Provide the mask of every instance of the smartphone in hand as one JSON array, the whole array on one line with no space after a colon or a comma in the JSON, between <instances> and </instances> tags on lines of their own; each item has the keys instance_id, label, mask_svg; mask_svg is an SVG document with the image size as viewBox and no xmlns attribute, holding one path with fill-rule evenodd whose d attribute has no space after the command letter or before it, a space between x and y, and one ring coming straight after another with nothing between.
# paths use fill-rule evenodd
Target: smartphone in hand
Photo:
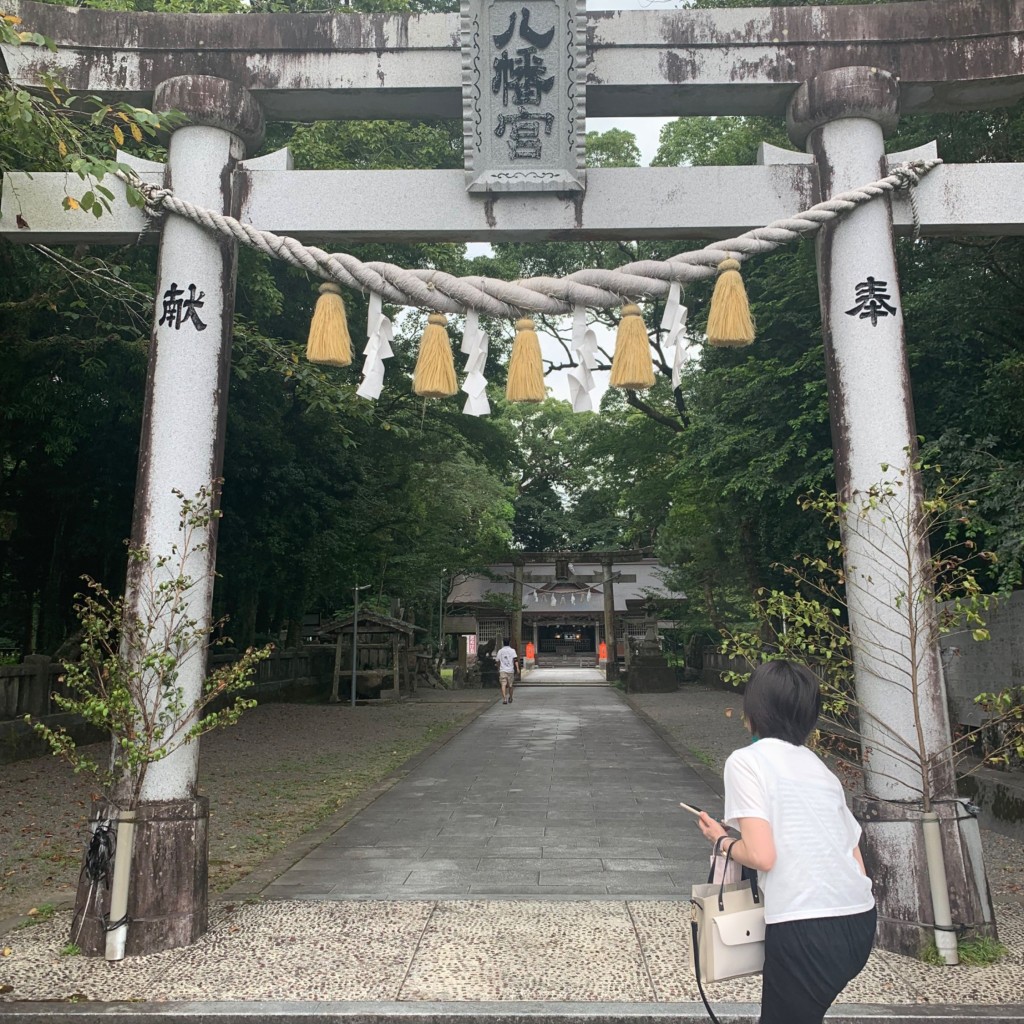
<instances>
[{"instance_id":1,"label":"smartphone in hand","mask_svg":"<svg viewBox=\"0 0 1024 1024\"><path fill-rule=\"evenodd\" d=\"M701 809L680 801L679 806L685 810L698 817L705 812Z\"/></svg>"}]
</instances>

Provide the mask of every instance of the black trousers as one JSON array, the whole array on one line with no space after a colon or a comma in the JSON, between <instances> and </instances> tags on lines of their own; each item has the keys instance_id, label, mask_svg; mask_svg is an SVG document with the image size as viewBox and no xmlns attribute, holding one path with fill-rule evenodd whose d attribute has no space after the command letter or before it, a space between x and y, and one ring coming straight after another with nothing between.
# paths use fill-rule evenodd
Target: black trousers
<instances>
[{"instance_id":1,"label":"black trousers","mask_svg":"<svg viewBox=\"0 0 1024 1024\"><path fill-rule=\"evenodd\" d=\"M825 1014L842 989L864 968L873 943L877 919L876 908L856 915L791 921L771 924L766 926L761 1015L761 1024L821 1024Z\"/></svg>"}]
</instances>

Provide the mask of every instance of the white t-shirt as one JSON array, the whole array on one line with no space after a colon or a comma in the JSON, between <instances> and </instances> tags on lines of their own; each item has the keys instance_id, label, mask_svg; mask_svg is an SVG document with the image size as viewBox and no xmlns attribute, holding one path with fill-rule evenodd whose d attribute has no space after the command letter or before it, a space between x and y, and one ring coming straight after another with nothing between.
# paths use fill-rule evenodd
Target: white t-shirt
<instances>
[{"instance_id":1,"label":"white t-shirt","mask_svg":"<svg viewBox=\"0 0 1024 1024\"><path fill-rule=\"evenodd\" d=\"M726 824L738 827L740 818L762 818L770 823L776 850L775 866L767 872L759 872L759 884L764 893L766 923L857 914L874 907L871 882L862 872L853 854L862 830L848 808L841 783L811 750L779 739L765 738L732 753L724 768Z\"/></svg>"},{"instance_id":2,"label":"white t-shirt","mask_svg":"<svg viewBox=\"0 0 1024 1024\"><path fill-rule=\"evenodd\" d=\"M506 645L497 651L496 655L498 662L499 672L504 673L514 673L514 663L517 657L517 652L510 646Z\"/></svg>"}]
</instances>

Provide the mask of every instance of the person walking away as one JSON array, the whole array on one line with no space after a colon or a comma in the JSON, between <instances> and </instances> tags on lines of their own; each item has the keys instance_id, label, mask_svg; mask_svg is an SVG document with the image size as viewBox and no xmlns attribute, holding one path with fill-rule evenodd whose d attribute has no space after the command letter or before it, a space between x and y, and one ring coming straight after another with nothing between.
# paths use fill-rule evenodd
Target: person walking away
<instances>
[{"instance_id":1,"label":"person walking away","mask_svg":"<svg viewBox=\"0 0 1024 1024\"><path fill-rule=\"evenodd\" d=\"M504 638L502 647L497 651L496 656L498 662L499 678L504 705L512 702L513 696L515 675L519 666L518 654L515 649L511 647L509 638Z\"/></svg>"},{"instance_id":2,"label":"person walking away","mask_svg":"<svg viewBox=\"0 0 1024 1024\"><path fill-rule=\"evenodd\" d=\"M724 841L723 852L731 846L733 859L757 871L763 893L766 928L760 1024L819 1024L838 994L865 966L877 929L875 901L859 847L861 828L848 808L841 782L804 743L816 726L821 707L819 679L805 666L779 659L758 666L751 675L744 696L744 718L754 737L751 744L732 753L724 766L725 824L739 830L741 838ZM704 836L713 843L728 832L704 811L697 821Z\"/></svg>"}]
</instances>

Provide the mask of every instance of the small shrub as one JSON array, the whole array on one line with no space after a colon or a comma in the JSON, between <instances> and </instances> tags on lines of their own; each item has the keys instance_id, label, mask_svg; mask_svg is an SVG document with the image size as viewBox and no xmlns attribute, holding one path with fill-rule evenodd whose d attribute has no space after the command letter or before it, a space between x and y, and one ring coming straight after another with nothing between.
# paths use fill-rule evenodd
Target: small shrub
<instances>
[{"instance_id":1,"label":"small shrub","mask_svg":"<svg viewBox=\"0 0 1024 1024\"><path fill-rule=\"evenodd\" d=\"M973 966L979 966L997 963L1008 954L1007 946L991 938L982 936L964 940L959 943L959 955L962 964Z\"/></svg>"},{"instance_id":2,"label":"small shrub","mask_svg":"<svg viewBox=\"0 0 1024 1024\"><path fill-rule=\"evenodd\" d=\"M247 649L235 662L217 667L204 679L197 699L188 698L178 675L189 659L206 658L211 647L229 645L228 637L215 637L222 623L202 624L191 607L203 579L191 576L188 569L195 556L209 548L209 527L222 513L212 505L217 481L187 499L179 490L181 539L167 555L153 556L147 549L128 547L129 575L136 577L136 601L115 595L97 581L84 576L87 588L75 608L83 636L79 660L64 662L63 691L52 695L56 706L109 733L113 741L109 758L102 764L83 751L64 728L25 716L37 734L48 743L53 753L66 759L77 773L85 770L95 776L116 805L129 808L138 806L148 766L215 728L234 724L256 701L241 695L251 684L256 665L270 655L271 648Z\"/></svg>"},{"instance_id":3,"label":"small shrub","mask_svg":"<svg viewBox=\"0 0 1024 1024\"><path fill-rule=\"evenodd\" d=\"M997 963L1009 953L1007 947L996 940L986 937L975 937L958 942L958 952L961 965L969 966L983 966ZM934 943L931 943L922 950L920 957L921 961L932 966L945 966L945 962Z\"/></svg>"}]
</instances>

